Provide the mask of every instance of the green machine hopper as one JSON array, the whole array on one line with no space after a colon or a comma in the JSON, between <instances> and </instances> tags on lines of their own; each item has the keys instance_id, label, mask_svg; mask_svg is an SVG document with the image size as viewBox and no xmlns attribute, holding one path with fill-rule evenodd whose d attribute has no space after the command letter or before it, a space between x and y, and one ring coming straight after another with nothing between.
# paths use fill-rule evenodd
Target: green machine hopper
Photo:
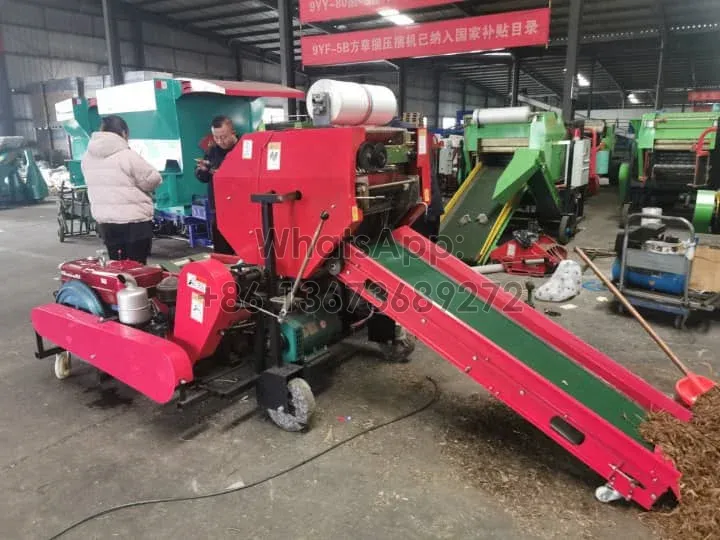
<instances>
[{"instance_id":1,"label":"green machine hopper","mask_svg":"<svg viewBox=\"0 0 720 540\"><path fill-rule=\"evenodd\" d=\"M239 136L256 130L261 126L264 107L264 98L272 97L297 99L305 97L301 91L275 84L246 81L214 81L194 79L157 79L105 88L97 91L97 105L100 116L119 115L127 122L130 133L129 145L161 172L164 181L154 194L156 222L182 231L187 218L193 219L193 210L208 207L197 202L206 199L207 186L195 178L195 159L201 157L210 140L210 123L214 116L223 115L231 118ZM196 214L203 210L195 210L196 218L206 218Z\"/></svg>"},{"instance_id":2,"label":"green machine hopper","mask_svg":"<svg viewBox=\"0 0 720 540\"><path fill-rule=\"evenodd\" d=\"M49 194L48 187L35 160L31 145L21 136L0 137L0 207L35 203L43 201Z\"/></svg>"},{"instance_id":3,"label":"green machine hopper","mask_svg":"<svg viewBox=\"0 0 720 540\"><path fill-rule=\"evenodd\" d=\"M70 184L74 187L84 187L85 183L81 168L81 161L86 151L92 133L98 130L100 126L100 117L98 113L96 100L76 97L56 103L55 107L57 120L63 127L68 136L70 147L70 159L65 162L70 174Z\"/></svg>"},{"instance_id":4,"label":"green machine hopper","mask_svg":"<svg viewBox=\"0 0 720 540\"><path fill-rule=\"evenodd\" d=\"M487 262L491 251L509 230L529 227L531 222L536 222L546 231L565 244L574 233L577 219L582 216L584 191L588 183L589 173L590 141L586 139L569 140L566 129L555 112L532 113L529 107L478 110L465 119L464 162L471 168L459 189L447 205L441 223L441 235L450 243L454 254L470 264Z\"/></svg>"},{"instance_id":5,"label":"green machine hopper","mask_svg":"<svg viewBox=\"0 0 720 540\"><path fill-rule=\"evenodd\" d=\"M664 214L685 218L693 222L697 232L707 233L720 232L717 213L720 185L720 148L717 142L717 133L720 111L676 113L655 112L644 115L637 131L635 146L631 162L625 166L625 178L621 183L621 199L623 203L623 216L639 211L645 207L657 207L662 209Z\"/></svg>"}]
</instances>

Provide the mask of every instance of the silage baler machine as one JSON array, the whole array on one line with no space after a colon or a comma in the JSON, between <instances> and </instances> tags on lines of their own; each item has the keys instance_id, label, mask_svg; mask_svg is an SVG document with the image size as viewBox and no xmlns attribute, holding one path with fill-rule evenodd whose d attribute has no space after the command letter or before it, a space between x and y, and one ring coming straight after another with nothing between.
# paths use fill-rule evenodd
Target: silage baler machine
<instances>
[{"instance_id":1,"label":"silage baler machine","mask_svg":"<svg viewBox=\"0 0 720 540\"><path fill-rule=\"evenodd\" d=\"M206 260L189 262L177 271L123 261L104 262L89 258L61 265L61 284L54 301L31 311L39 357L55 356L57 375L67 377L70 355L81 359L161 404L177 399L182 405L209 393L229 397L254 386L258 403L280 427L295 430L307 427L314 402L312 380L345 337L366 325L369 340L394 347L398 341L397 323L597 472L604 481L596 494L603 502L623 497L649 509L668 490L678 495L680 474L659 448L645 441L637 429L649 412L663 410L687 422L692 412L471 269L465 263L412 230L410 225L423 214L431 194L428 130L384 127L384 123L339 126L334 111L350 102L312 88L308 99L317 128L247 133L217 172L218 226L238 255L212 255ZM359 124L372 116L361 111ZM251 371L247 378L237 375L243 369Z\"/></svg>"},{"instance_id":2,"label":"silage baler machine","mask_svg":"<svg viewBox=\"0 0 720 540\"><path fill-rule=\"evenodd\" d=\"M716 141L720 112L703 112L670 113L658 112L643 115L636 137L634 154L631 164L625 165L620 186L623 205L623 222L628 213L639 213L644 208L662 208L663 214L683 218L693 223L697 233L720 233L718 213L720 182L720 148Z\"/></svg>"},{"instance_id":3,"label":"silage baler machine","mask_svg":"<svg viewBox=\"0 0 720 540\"><path fill-rule=\"evenodd\" d=\"M574 235L579 219L583 217L585 194L589 179L590 159L590 141L581 137L569 138L565 128L555 112L532 113L529 107L477 110L466 121L464 140L464 161L470 172L446 207L441 223L441 235L449 243L454 254L471 264L483 264L489 260L490 254L507 232L528 228L541 229L565 244Z\"/></svg>"}]
</instances>

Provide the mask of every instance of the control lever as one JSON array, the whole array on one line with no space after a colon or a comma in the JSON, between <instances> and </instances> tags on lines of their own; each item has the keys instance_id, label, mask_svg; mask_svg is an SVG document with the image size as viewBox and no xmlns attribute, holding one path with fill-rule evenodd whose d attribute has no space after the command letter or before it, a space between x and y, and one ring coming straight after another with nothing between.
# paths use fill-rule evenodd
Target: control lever
<instances>
[{"instance_id":1,"label":"control lever","mask_svg":"<svg viewBox=\"0 0 720 540\"><path fill-rule=\"evenodd\" d=\"M309 247L301 266L289 296L287 297L283 307L280 312L280 320L283 320L292 306L296 295L301 283L303 275L316 246L325 223L329 217L329 213L327 211L323 211L320 216L320 221L317 226Z\"/></svg>"}]
</instances>

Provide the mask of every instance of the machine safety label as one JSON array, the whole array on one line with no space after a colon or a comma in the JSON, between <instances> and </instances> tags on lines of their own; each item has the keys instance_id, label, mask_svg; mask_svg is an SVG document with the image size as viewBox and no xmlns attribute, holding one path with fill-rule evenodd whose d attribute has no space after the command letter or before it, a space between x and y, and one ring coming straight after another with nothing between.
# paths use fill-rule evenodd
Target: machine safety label
<instances>
[{"instance_id":1,"label":"machine safety label","mask_svg":"<svg viewBox=\"0 0 720 540\"><path fill-rule=\"evenodd\" d=\"M268 144L267 161L267 170L280 170L281 158L281 142L272 142Z\"/></svg>"},{"instance_id":2,"label":"machine safety label","mask_svg":"<svg viewBox=\"0 0 720 540\"><path fill-rule=\"evenodd\" d=\"M191 302L191 310L190 315L191 319L201 324L203 323L204 317L204 296L200 294L193 292Z\"/></svg>"},{"instance_id":3,"label":"machine safety label","mask_svg":"<svg viewBox=\"0 0 720 540\"><path fill-rule=\"evenodd\" d=\"M253 141L251 140L245 140L243 141L242 150L242 159L247 160L252 159L253 149Z\"/></svg>"},{"instance_id":4,"label":"machine safety label","mask_svg":"<svg viewBox=\"0 0 720 540\"><path fill-rule=\"evenodd\" d=\"M202 281L197 278L197 276L191 273L187 273L187 284L189 288L199 292L205 294L207 290L207 285Z\"/></svg>"}]
</instances>

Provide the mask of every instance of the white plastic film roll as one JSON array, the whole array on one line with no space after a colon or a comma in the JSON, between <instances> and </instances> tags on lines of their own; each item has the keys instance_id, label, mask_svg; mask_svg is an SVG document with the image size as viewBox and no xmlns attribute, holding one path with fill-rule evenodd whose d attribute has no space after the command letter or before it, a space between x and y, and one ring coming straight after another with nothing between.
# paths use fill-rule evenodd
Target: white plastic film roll
<instances>
[{"instance_id":1,"label":"white plastic film roll","mask_svg":"<svg viewBox=\"0 0 720 540\"><path fill-rule=\"evenodd\" d=\"M531 109L527 106L519 107L496 108L480 109L473 110L473 124L484 124L513 123L521 123L529 121L531 114Z\"/></svg>"},{"instance_id":2,"label":"white plastic film roll","mask_svg":"<svg viewBox=\"0 0 720 540\"><path fill-rule=\"evenodd\" d=\"M642 209L641 213L645 215L662 216L663 214L662 208L656 207L646 207ZM662 223L662 220L658 218L641 218L641 224L642 226L654 224L658 224Z\"/></svg>"},{"instance_id":3,"label":"white plastic film roll","mask_svg":"<svg viewBox=\"0 0 720 540\"><path fill-rule=\"evenodd\" d=\"M329 95L330 109L330 121L332 125L341 126L374 125L384 125L391 121L397 112L397 102L393 93L387 87L326 79L322 79L315 82L307 92L307 103L311 104L313 95L319 93L325 93ZM313 118L314 112L309 104L308 109L309 116Z\"/></svg>"},{"instance_id":4,"label":"white plastic film roll","mask_svg":"<svg viewBox=\"0 0 720 540\"><path fill-rule=\"evenodd\" d=\"M371 102L371 112L369 117L364 123L368 125L376 125L378 126L388 124L395 116L397 112L397 103L395 95L389 88L382 86L364 84L363 86L370 96Z\"/></svg>"}]
</instances>

